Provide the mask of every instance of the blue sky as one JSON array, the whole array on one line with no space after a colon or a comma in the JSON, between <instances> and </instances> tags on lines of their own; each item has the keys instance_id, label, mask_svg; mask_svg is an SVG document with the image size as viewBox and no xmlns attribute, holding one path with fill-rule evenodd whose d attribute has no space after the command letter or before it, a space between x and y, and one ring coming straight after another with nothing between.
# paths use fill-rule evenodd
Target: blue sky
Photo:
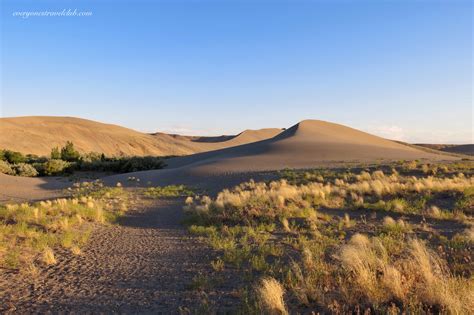
<instances>
[{"instance_id":1,"label":"blue sky","mask_svg":"<svg viewBox=\"0 0 474 315\"><path fill-rule=\"evenodd\" d=\"M3 117L34 115L76 116L125 126L142 131L163 131L187 134L232 134L248 128L287 127L305 118L321 119L344 124L383 136L412 142L455 143L473 143L472 72L472 27L473 10L471 1L191 1L82 1L2 0L1 21L2 30L1 113ZM31 11L60 11L64 9L93 12L89 17L18 17L14 12Z\"/></svg>"}]
</instances>

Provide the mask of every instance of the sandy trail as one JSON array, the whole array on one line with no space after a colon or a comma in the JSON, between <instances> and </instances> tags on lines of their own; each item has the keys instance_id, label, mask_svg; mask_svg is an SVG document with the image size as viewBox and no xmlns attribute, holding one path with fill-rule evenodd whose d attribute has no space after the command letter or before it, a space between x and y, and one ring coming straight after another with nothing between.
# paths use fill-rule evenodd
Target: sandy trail
<instances>
[{"instance_id":1,"label":"sandy trail","mask_svg":"<svg viewBox=\"0 0 474 315\"><path fill-rule=\"evenodd\" d=\"M212 287L213 292L205 292L190 288L194 278L198 273L212 280L212 270L209 262L213 257L213 252L195 237L189 234L180 223L183 215L181 208L183 199L172 200L154 200L149 204L131 212L121 220L120 224L100 227L95 230L81 256L74 256L66 252L58 253L58 263L44 270L34 279L24 278L18 282L18 274L0 272L0 287L1 313L42 313L49 312L58 313L109 312L132 313L187 313L187 309L194 312L201 307L205 296L210 305L217 305L223 310L239 301L230 295L233 288L226 288L218 285Z\"/></svg>"}]
</instances>

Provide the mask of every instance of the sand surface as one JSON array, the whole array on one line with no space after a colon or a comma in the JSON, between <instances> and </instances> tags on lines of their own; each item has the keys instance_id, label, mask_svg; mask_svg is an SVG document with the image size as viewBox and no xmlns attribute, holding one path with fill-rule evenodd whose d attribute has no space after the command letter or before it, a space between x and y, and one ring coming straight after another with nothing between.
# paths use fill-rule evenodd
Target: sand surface
<instances>
[{"instance_id":1,"label":"sand surface","mask_svg":"<svg viewBox=\"0 0 474 315\"><path fill-rule=\"evenodd\" d=\"M72 141L77 149L82 152L98 152L111 156L154 155L158 156L185 155L228 147L265 139L272 137L282 131L276 128L257 130L247 130L235 136L227 136L218 141L199 141L199 137L174 136L163 133L151 135L115 125L101 123L89 120L67 117L32 116L30 117L0 118L0 148L17 151L27 154L34 154L42 156L48 156L54 146L62 147L67 141Z\"/></svg>"},{"instance_id":2,"label":"sand surface","mask_svg":"<svg viewBox=\"0 0 474 315\"><path fill-rule=\"evenodd\" d=\"M81 256L75 256L65 250L56 254L59 263L44 270L34 279L26 278L19 281L17 273L0 273L0 287L9 290L0 290L0 313L9 312L15 314L48 313L96 313L185 314L195 314L206 299L210 305L224 312L231 304L234 308L240 300L231 294L237 287L231 286L237 282L226 279L226 274L214 277L210 262L216 254L194 236L190 235L180 223L183 217L182 206L185 201L180 198L140 202L116 225L97 226ZM212 291L207 291L206 296L199 290L192 287L193 279L199 275L213 281Z\"/></svg>"}]
</instances>

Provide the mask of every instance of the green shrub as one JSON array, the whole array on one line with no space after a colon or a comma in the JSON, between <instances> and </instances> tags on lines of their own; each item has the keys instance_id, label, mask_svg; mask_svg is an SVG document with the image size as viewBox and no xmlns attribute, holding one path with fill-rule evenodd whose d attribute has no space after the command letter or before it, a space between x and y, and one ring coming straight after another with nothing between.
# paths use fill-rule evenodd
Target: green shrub
<instances>
[{"instance_id":1,"label":"green shrub","mask_svg":"<svg viewBox=\"0 0 474 315\"><path fill-rule=\"evenodd\" d=\"M125 162L121 167L120 172L132 172L146 170L159 169L163 168L165 164L161 158L149 156L143 157L132 157L125 161Z\"/></svg>"},{"instance_id":2,"label":"green shrub","mask_svg":"<svg viewBox=\"0 0 474 315\"><path fill-rule=\"evenodd\" d=\"M0 160L0 173L6 174L9 175L14 175L15 173L15 172L12 168L10 164L6 161L2 160Z\"/></svg>"},{"instance_id":3,"label":"green shrub","mask_svg":"<svg viewBox=\"0 0 474 315\"><path fill-rule=\"evenodd\" d=\"M21 163L13 165L13 168L16 174L16 175L21 176L30 177L34 177L38 175L38 172L32 165L24 163Z\"/></svg>"},{"instance_id":4,"label":"green shrub","mask_svg":"<svg viewBox=\"0 0 474 315\"><path fill-rule=\"evenodd\" d=\"M53 159L46 162L39 165L38 165L40 173L47 176L56 175L62 174L70 171L71 163L70 163L66 161L55 159Z\"/></svg>"},{"instance_id":5,"label":"green shrub","mask_svg":"<svg viewBox=\"0 0 474 315\"><path fill-rule=\"evenodd\" d=\"M8 150L4 150L4 154L3 152L4 158L5 160L12 164L24 163L26 160L25 156L19 152L12 151Z\"/></svg>"},{"instance_id":6,"label":"green shrub","mask_svg":"<svg viewBox=\"0 0 474 315\"><path fill-rule=\"evenodd\" d=\"M154 197L168 197L189 196L193 196L194 194L193 190L189 188L184 185L171 185L167 186L160 187L160 186L155 187L151 187L146 190L144 194L147 196Z\"/></svg>"},{"instance_id":7,"label":"green shrub","mask_svg":"<svg viewBox=\"0 0 474 315\"><path fill-rule=\"evenodd\" d=\"M92 152L88 152L90 153L86 153L81 156L81 162L86 163L98 161L102 161L106 159L104 154L102 153Z\"/></svg>"},{"instance_id":8,"label":"green shrub","mask_svg":"<svg viewBox=\"0 0 474 315\"><path fill-rule=\"evenodd\" d=\"M65 146L61 149L61 158L63 161L74 162L79 160L80 158L80 154L79 152L75 150L73 142L67 141Z\"/></svg>"},{"instance_id":9,"label":"green shrub","mask_svg":"<svg viewBox=\"0 0 474 315\"><path fill-rule=\"evenodd\" d=\"M61 159L61 155L60 151L58 147L54 147L51 151L50 158L53 159Z\"/></svg>"},{"instance_id":10,"label":"green shrub","mask_svg":"<svg viewBox=\"0 0 474 315\"><path fill-rule=\"evenodd\" d=\"M146 170L160 169L165 166L163 159L159 157L148 156L142 157L131 157L111 158L107 158L102 155L95 155L90 154L81 159L77 166L78 170L89 171L102 171L122 173Z\"/></svg>"}]
</instances>

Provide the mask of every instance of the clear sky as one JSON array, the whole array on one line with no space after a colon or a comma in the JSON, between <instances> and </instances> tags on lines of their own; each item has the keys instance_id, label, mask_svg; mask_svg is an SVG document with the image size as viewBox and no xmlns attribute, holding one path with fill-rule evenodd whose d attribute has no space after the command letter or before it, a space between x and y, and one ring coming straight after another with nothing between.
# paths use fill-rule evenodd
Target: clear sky
<instances>
[{"instance_id":1,"label":"clear sky","mask_svg":"<svg viewBox=\"0 0 474 315\"><path fill-rule=\"evenodd\" d=\"M1 0L1 38L1 117L37 115L76 116L121 125L142 131L162 131L186 134L232 134L248 128L287 127L303 119L320 119L344 124L390 138L414 142L451 143L473 143L473 109L472 100L473 6L471 1L201 1L119 1L105 0L85 1ZM60 11L65 10L91 11L93 16L31 16L27 18L15 16L15 12L32 11Z\"/></svg>"}]
</instances>

